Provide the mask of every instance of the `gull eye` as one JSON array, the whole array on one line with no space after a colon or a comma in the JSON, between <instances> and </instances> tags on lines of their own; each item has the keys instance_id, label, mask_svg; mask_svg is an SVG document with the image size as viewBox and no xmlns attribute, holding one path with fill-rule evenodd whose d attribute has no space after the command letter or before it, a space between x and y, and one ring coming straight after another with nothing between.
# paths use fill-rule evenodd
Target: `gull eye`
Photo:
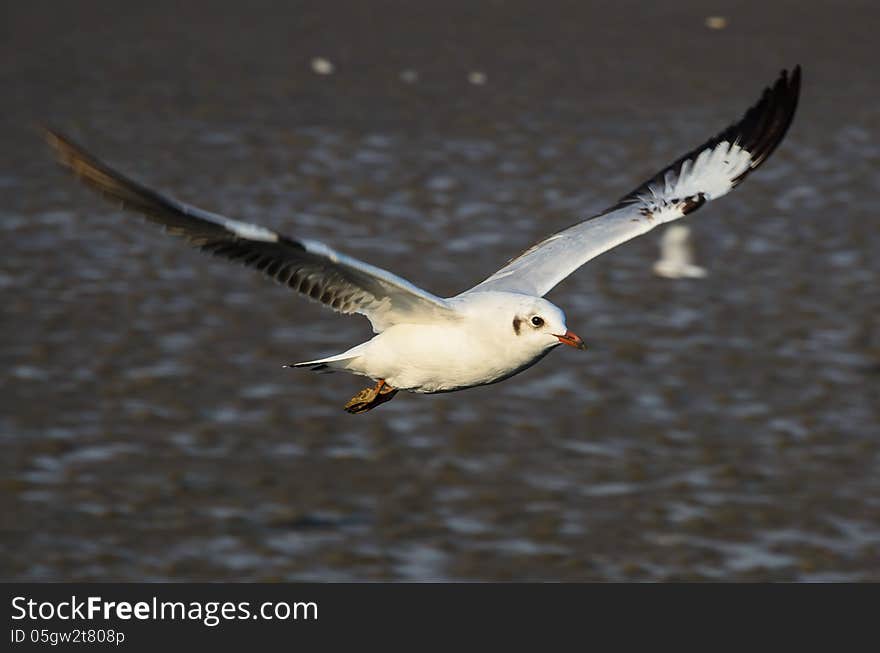
<instances>
[{"instance_id":1,"label":"gull eye","mask_svg":"<svg viewBox=\"0 0 880 653\"><path fill-rule=\"evenodd\" d=\"M539 328L544 325L544 320L542 317L538 316L534 316L530 319L531 323L534 327Z\"/></svg>"}]
</instances>

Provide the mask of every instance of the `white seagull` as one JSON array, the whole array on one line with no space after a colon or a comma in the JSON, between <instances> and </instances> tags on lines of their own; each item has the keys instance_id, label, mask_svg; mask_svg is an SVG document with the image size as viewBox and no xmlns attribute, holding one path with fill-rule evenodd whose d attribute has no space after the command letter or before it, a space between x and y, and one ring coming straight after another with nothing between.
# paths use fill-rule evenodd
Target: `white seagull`
<instances>
[{"instance_id":1,"label":"white seagull","mask_svg":"<svg viewBox=\"0 0 880 653\"><path fill-rule=\"evenodd\" d=\"M416 393L448 392L498 382L529 368L560 344L585 350L584 340L567 328L564 311L542 297L556 285L591 259L661 224L675 220L728 193L767 158L783 138L793 118L799 95L800 67L789 74L785 70L742 119L659 172L602 213L579 222L539 242L474 287L452 298L440 298L389 272L344 255L319 242L293 239L265 228L221 216L169 198L118 173L54 130L44 131L60 162L80 179L124 208L133 209L204 251L253 267L296 291L343 314L360 313L369 320L376 336L342 353L291 365L325 371L344 370L377 382L359 393L344 406L349 413L365 412L391 399L400 389Z\"/></svg>"},{"instance_id":2,"label":"white seagull","mask_svg":"<svg viewBox=\"0 0 880 653\"><path fill-rule=\"evenodd\" d=\"M660 243L661 253L661 258L654 263L653 269L656 275L672 279L687 278L703 278L707 275L707 271L694 263L694 255L689 226L675 224L668 227L663 236Z\"/></svg>"}]
</instances>

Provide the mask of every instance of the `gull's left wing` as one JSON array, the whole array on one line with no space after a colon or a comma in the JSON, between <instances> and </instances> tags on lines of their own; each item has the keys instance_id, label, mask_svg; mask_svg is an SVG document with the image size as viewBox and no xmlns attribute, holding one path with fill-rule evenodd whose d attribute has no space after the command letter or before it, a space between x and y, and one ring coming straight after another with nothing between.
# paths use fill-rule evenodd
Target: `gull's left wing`
<instances>
[{"instance_id":1,"label":"gull's left wing","mask_svg":"<svg viewBox=\"0 0 880 653\"><path fill-rule=\"evenodd\" d=\"M265 228L206 211L160 194L127 177L95 158L68 138L55 131L45 130L46 140L55 151L60 163L86 184L122 207L131 209L164 228L167 233L184 238L200 250L252 267L304 296L343 314L360 313L369 319L375 332L379 332L397 323L433 323L439 321L456 321L459 317L446 301L389 272L333 250L320 242L293 239Z\"/></svg>"},{"instance_id":2,"label":"gull's left wing","mask_svg":"<svg viewBox=\"0 0 880 653\"><path fill-rule=\"evenodd\" d=\"M783 138L793 119L799 96L801 73L798 65L790 75L784 70L773 86L765 89L759 101L747 111L742 119L702 145L679 159L621 199L617 204L601 214L578 223L539 242L468 292L503 291L542 296L586 262L615 247L662 224L682 217L696 210L707 202L725 195L766 160Z\"/></svg>"}]
</instances>

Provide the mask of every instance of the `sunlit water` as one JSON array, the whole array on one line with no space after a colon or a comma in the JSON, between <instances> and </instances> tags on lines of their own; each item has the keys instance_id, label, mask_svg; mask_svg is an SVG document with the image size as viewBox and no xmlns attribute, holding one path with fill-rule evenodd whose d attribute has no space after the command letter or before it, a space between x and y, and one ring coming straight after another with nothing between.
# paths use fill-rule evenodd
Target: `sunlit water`
<instances>
[{"instance_id":1,"label":"sunlit water","mask_svg":"<svg viewBox=\"0 0 880 653\"><path fill-rule=\"evenodd\" d=\"M555 352L533 369L502 384L444 396L400 396L372 413L352 418L340 406L364 384L357 378L282 369L281 364L334 353L371 336L365 319L337 317L242 269L200 255L93 196L52 167L36 136L17 134L13 152L28 163L0 174L1 291L4 297L0 428L3 537L2 576L6 579L258 579L262 580L463 579L878 579L880 561L880 234L875 198L880 182L876 111L846 121L803 115L774 158L732 195L691 219L697 262L710 273L706 280L664 280L652 275L660 233L643 237L590 264L551 294L591 349ZM128 120L108 89L92 98L74 134L122 169L189 202L301 237L315 238L407 277L441 295L455 294L483 278L538 237L602 208L744 109L753 96L728 93L681 114L662 112L655 123L636 111L579 120L525 111L473 124L418 129L335 119L278 130L262 121L219 116Z\"/></svg>"}]
</instances>

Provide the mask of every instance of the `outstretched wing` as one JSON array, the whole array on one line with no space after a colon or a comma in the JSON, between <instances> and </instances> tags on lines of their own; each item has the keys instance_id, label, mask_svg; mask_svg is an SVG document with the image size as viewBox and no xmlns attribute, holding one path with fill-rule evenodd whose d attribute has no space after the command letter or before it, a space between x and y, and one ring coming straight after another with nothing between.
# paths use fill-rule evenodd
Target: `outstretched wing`
<instances>
[{"instance_id":1,"label":"outstretched wing","mask_svg":"<svg viewBox=\"0 0 880 653\"><path fill-rule=\"evenodd\" d=\"M799 96L801 75L799 66L789 75L784 69L774 85L765 89L759 101L747 111L742 119L699 147L685 155L625 196L614 206L601 214L578 223L539 242L468 292L487 290L517 292L542 296L589 260L663 223L677 219L726 194L766 160L783 138L793 119Z\"/></svg>"},{"instance_id":2,"label":"outstretched wing","mask_svg":"<svg viewBox=\"0 0 880 653\"><path fill-rule=\"evenodd\" d=\"M185 238L197 248L256 269L311 299L322 303L341 313L359 313L368 317L376 333L398 322L422 323L457 318L445 301L386 271L341 254L318 242L292 239L260 226L234 220L173 200L126 177L95 158L69 139L52 130L45 130L46 139L56 152L60 163L86 184L120 205L141 213L149 220L163 226L167 233Z\"/></svg>"}]
</instances>

